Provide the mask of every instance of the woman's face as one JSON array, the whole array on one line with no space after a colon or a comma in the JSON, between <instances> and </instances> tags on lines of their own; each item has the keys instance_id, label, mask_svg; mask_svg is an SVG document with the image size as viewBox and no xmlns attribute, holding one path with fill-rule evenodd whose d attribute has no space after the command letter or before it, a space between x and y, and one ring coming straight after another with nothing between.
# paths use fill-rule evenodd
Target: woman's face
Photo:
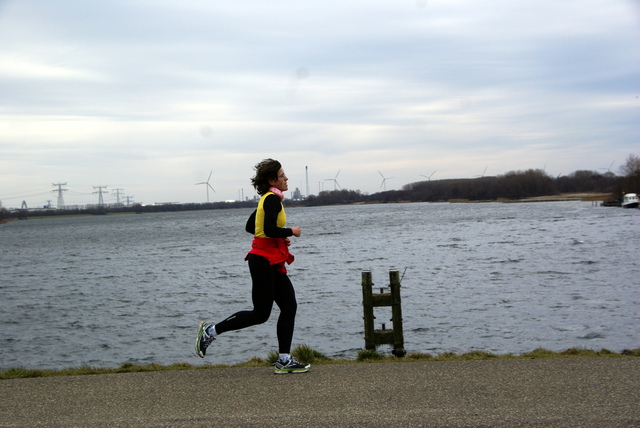
<instances>
[{"instance_id":1,"label":"woman's face","mask_svg":"<svg viewBox=\"0 0 640 428\"><path fill-rule=\"evenodd\" d=\"M274 187L283 192L288 190L288 186L287 183L288 179L285 174L283 168L279 168L281 169L278 172L278 179L274 181L275 180L269 180L269 184L273 187Z\"/></svg>"}]
</instances>

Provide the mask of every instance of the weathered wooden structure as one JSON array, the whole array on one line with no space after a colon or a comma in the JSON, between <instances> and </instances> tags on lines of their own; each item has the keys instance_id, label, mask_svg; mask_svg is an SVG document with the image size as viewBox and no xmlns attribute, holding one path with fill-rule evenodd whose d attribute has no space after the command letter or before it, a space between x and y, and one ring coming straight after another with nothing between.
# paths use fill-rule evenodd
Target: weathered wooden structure
<instances>
[{"instance_id":1,"label":"weathered wooden structure","mask_svg":"<svg viewBox=\"0 0 640 428\"><path fill-rule=\"evenodd\" d=\"M384 292L384 286L379 293L374 293L373 288L372 275L371 271L362 271L362 277L365 345L366 350L375 350L378 345L388 344L393 346L393 354L400 357L405 355L403 334L399 271L392 268L389 272L389 292ZM375 318L374 313L374 307L386 307L391 307L392 317L392 330L387 330L384 322L381 329L375 329L374 322Z\"/></svg>"}]
</instances>

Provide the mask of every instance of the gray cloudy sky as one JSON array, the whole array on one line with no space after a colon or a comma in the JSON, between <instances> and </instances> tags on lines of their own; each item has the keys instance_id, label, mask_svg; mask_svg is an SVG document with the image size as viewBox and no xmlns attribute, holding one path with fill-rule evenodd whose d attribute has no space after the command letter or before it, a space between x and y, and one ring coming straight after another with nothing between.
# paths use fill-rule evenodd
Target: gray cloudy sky
<instances>
[{"instance_id":1,"label":"gray cloudy sky","mask_svg":"<svg viewBox=\"0 0 640 428\"><path fill-rule=\"evenodd\" d=\"M268 156L282 161L291 187L306 193L305 165L311 194L334 188L331 179L340 171L337 181L344 188L370 193L379 192L384 173L389 191L433 174L433 180L498 174L537 167L555 176L585 169L616 172L629 153L640 153L640 3L636 0L367 0L307 2L290 0L221 2L206 0L158 1L0 0L0 200L4 207L16 207L25 199L31 208L55 199L53 183L67 182L66 204L98 203L93 186L107 186L106 202L115 202L115 188L139 202L206 202L205 186L196 186L212 172L212 202L254 195L249 181L255 163Z\"/></svg>"}]
</instances>

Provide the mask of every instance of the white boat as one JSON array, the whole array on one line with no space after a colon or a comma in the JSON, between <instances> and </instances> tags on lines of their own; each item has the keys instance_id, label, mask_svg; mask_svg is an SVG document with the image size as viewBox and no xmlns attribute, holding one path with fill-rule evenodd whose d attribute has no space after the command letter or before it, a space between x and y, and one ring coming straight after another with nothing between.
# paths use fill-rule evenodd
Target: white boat
<instances>
[{"instance_id":1,"label":"white boat","mask_svg":"<svg viewBox=\"0 0 640 428\"><path fill-rule=\"evenodd\" d=\"M638 195L634 193L628 193L623 196L622 207L625 208L638 208L639 204L639 202Z\"/></svg>"}]
</instances>

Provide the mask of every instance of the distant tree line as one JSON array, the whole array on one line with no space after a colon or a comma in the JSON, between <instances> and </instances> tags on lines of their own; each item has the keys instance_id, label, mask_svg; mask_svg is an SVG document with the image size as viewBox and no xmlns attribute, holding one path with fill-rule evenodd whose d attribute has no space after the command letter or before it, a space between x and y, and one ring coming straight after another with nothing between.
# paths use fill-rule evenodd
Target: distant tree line
<instances>
[{"instance_id":1,"label":"distant tree line","mask_svg":"<svg viewBox=\"0 0 640 428\"><path fill-rule=\"evenodd\" d=\"M388 191L365 195L358 191L346 190L325 191L316 196L311 196L304 201L303 205L323 205L361 203L382 203L406 201L413 202L436 202L462 200L475 201L515 200L568 193L596 193L611 194L611 199L621 200L623 193L640 193L640 157L631 154L620 169L622 176L618 176L609 171L603 174L596 171L580 170L565 176L554 177L539 169L531 169L524 171L513 171L494 177L483 177L472 179L453 179L415 182L406 185L397 191Z\"/></svg>"},{"instance_id":2,"label":"distant tree line","mask_svg":"<svg viewBox=\"0 0 640 428\"><path fill-rule=\"evenodd\" d=\"M303 200L287 201L289 206L311 206L364 203L419 202L516 200L542 196L549 196L567 193L596 193L611 194L611 199L621 200L623 193L640 193L640 157L630 154L620 169L621 177L609 171L602 174L596 171L580 170L565 176L553 177L543 170L531 169L524 171L513 171L494 177L483 177L472 179L453 179L415 182L403 186L401 190L384 191L372 194L364 194L357 190L343 190L324 191ZM11 213L0 205L0 221L10 218L26 218L31 216L84 215L102 215L110 213L128 212L145 213L240 208L255 208L255 201L226 202L173 204L144 205L136 204L130 206L106 207L96 206L85 209L56 210L52 209L36 210L18 210Z\"/></svg>"},{"instance_id":3,"label":"distant tree line","mask_svg":"<svg viewBox=\"0 0 640 428\"><path fill-rule=\"evenodd\" d=\"M504 175L493 177L483 177L472 179L452 179L416 182L405 185L401 190L394 190L367 195L347 190L324 191L317 196L311 196L305 201L305 205L324 205L354 203L385 203L406 201L411 202L479 201L514 200L572 192L585 192L610 193L620 177L608 177L595 173L590 174L588 178L580 174L576 176L563 177L562 181L553 178L541 170L510 171Z\"/></svg>"}]
</instances>

